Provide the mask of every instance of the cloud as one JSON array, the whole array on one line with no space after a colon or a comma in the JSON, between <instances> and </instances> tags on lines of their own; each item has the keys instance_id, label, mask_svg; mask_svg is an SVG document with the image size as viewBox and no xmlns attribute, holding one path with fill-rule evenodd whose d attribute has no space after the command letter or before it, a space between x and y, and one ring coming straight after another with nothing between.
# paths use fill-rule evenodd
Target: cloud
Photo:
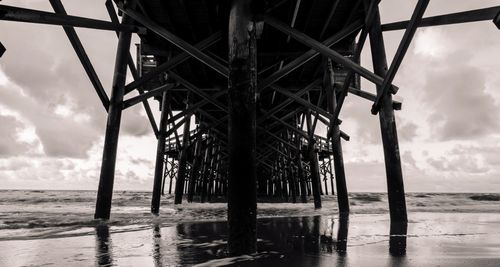
<instances>
[{"instance_id":1,"label":"cloud","mask_svg":"<svg viewBox=\"0 0 500 267\"><path fill-rule=\"evenodd\" d=\"M426 87L426 95L424 99L434 111L428 120L429 124L433 126L434 136L444 141L449 140L472 139L479 138L498 131L500 125L497 114L499 108L496 104L493 96L486 92L485 87L486 80L483 73L478 69L463 63L461 64L456 64L452 61L447 64L454 64L453 68L434 69L428 75Z\"/></svg>"},{"instance_id":2,"label":"cloud","mask_svg":"<svg viewBox=\"0 0 500 267\"><path fill-rule=\"evenodd\" d=\"M14 117L10 116L0 115L0 137L0 157L8 157L13 155L17 155L29 150L30 143L25 142L19 140L19 135L24 126L21 122Z\"/></svg>"},{"instance_id":3,"label":"cloud","mask_svg":"<svg viewBox=\"0 0 500 267\"><path fill-rule=\"evenodd\" d=\"M400 141L412 141L417 135L417 131L418 127L415 123L409 122L405 123L403 123L401 127L400 125L398 128L398 136Z\"/></svg>"}]
</instances>

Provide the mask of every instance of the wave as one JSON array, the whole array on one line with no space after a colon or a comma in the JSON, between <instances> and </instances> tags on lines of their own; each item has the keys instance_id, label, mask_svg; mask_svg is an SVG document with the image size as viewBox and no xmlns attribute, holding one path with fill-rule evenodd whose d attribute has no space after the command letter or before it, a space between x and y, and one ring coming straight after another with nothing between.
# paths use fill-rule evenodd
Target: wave
<instances>
[{"instance_id":1,"label":"wave","mask_svg":"<svg viewBox=\"0 0 500 267\"><path fill-rule=\"evenodd\" d=\"M473 195L469 197L470 199L478 201L500 201L500 195L488 194L483 194L479 195Z\"/></svg>"}]
</instances>

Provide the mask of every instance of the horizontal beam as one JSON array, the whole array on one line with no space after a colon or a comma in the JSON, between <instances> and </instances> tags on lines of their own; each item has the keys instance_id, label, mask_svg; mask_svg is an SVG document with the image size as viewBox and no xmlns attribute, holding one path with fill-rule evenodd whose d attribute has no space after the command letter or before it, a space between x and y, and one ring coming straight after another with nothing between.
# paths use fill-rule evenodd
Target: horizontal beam
<instances>
[{"instance_id":1,"label":"horizontal beam","mask_svg":"<svg viewBox=\"0 0 500 267\"><path fill-rule=\"evenodd\" d=\"M291 98L298 103L317 112L331 120L333 119L333 116L329 113L323 109L304 99L285 89L278 86L271 86L274 90L290 98Z\"/></svg>"},{"instance_id":2,"label":"horizontal beam","mask_svg":"<svg viewBox=\"0 0 500 267\"><path fill-rule=\"evenodd\" d=\"M147 82L161 74L173 68L189 59L191 57L187 52L183 52L157 67L147 72L143 76L125 86L125 94L131 91L135 88L143 86ZM213 34L207 38L195 45L196 49L202 50L207 48L214 44L221 39L221 31Z\"/></svg>"},{"instance_id":3,"label":"horizontal beam","mask_svg":"<svg viewBox=\"0 0 500 267\"><path fill-rule=\"evenodd\" d=\"M207 66L211 68L225 77L229 77L229 72L228 68L212 58L207 55L195 47L167 30L153 21L147 18L135 11L129 8L124 7L122 3L117 6L125 13L167 41L171 43L192 56Z\"/></svg>"},{"instance_id":4,"label":"horizontal beam","mask_svg":"<svg viewBox=\"0 0 500 267\"><path fill-rule=\"evenodd\" d=\"M169 90L175 86L175 84L164 84L164 85L149 91L145 93L144 92L139 94L139 95L123 101L122 105L122 109L124 110L134 105L147 100L149 98L160 94L164 92L165 91Z\"/></svg>"},{"instance_id":5,"label":"horizontal beam","mask_svg":"<svg viewBox=\"0 0 500 267\"><path fill-rule=\"evenodd\" d=\"M260 15L261 18L268 24L272 26L282 32L290 36L299 42L315 50L323 55L344 66L349 69L354 71L363 77L377 85L382 86L384 79L365 68L343 56L337 52L333 50L316 40L297 30L290 27L284 23L273 18L267 15ZM391 92L396 93L398 89L395 85L391 85Z\"/></svg>"},{"instance_id":6,"label":"horizontal beam","mask_svg":"<svg viewBox=\"0 0 500 267\"><path fill-rule=\"evenodd\" d=\"M0 20L13 21L31 23L45 24L63 26L77 27L94 29L116 31L123 31L136 32L140 31L140 28L134 25L120 24L99 20L67 15L59 14L48 12L4 5L0 5Z\"/></svg>"},{"instance_id":7,"label":"horizontal beam","mask_svg":"<svg viewBox=\"0 0 500 267\"><path fill-rule=\"evenodd\" d=\"M352 94L356 95L367 100L374 102L376 99L376 95L372 93L358 89L357 89L350 86L348 88L348 92ZM393 100L393 108L396 110L401 110L402 106L402 103L398 101Z\"/></svg>"},{"instance_id":8,"label":"horizontal beam","mask_svg":"<svg viewBox=\"0 0 500 267\"><path fill-rule=\"evenodd\" d=\"M457 24L490 20L493 20L500 11L500 6L495 6L495 7L473 10L430 17L423 18L420 23L418 27L424 27L437 26ZM382 31L387 31L402 30L406 29L410 21L406 19L406 21L395 22L382 25Z\"/></svg>"}]
</instances>

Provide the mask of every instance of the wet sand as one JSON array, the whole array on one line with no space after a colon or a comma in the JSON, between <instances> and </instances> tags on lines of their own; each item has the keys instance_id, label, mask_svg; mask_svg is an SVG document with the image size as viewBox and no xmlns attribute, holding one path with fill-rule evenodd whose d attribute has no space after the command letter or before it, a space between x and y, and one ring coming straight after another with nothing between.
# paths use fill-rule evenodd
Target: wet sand
<instances>
[{"instance_id":1,"label":"wet sand","mask_svg":"<svg viewBox=\"0 0 500 267\"><path fill-rule=\"evenodd\" d=\"M0 266L88 266L92 265L143 266L161 266L182 265L221 266L231 264L243 266L500 266L500 213L437 213L415 212L409 214L408 236L389 236L389 219L387 214L365 214L351 215L348 222L340 220L334 216L284 217L259 219L258 231L259 239L258 243L259 253L254 255L231 258L225 254L226 240L226 222L180 223L174 226L162 226L154 223L139 228L112 226L104 224L97 225L86 235L68 232L65 237L19 240L0 240Z\"/></svg>"}]
</instances>

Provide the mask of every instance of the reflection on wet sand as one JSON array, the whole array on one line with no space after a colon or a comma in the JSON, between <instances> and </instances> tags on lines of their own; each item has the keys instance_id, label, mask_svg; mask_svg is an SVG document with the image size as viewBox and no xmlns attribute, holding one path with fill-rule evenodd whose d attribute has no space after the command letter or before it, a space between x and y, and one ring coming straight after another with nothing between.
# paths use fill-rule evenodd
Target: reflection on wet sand
<instances>
[{"instance_id":1,"label":"reflection on wet sand","mask_svg":"<svg viewBox=\"0 0 500 267\"><path fill-rule=\"evenodd\" d=\"M393 256L403 256L406 254L407 228L408 226L406 222L392 222L391 225L389 247L390 254Z\"/></svg>"},{"instance_id":2,"label":"reflection on wet sand","mask_svg":"<svg viewBox=\"0 0 500 267\"><path fill-rule=\"evenodd\" d=\"M289 217L260 219L258 225L258 247L259 253L245 258L226 258L226 235L227 227L226 222L214 222L178 224L175 228L176 242L176 253L178 257L177 264L184 265L197 264L207 262L211 264L219 264L221 260L230 260L226 263L248 262L250 260L255 263L268 264L291 262L312 265L325 265L324 258L319 256L336 256L336 264L340 266L347 264L349 217L338 218L315 216L313 217ZM402 260L400 256L404 255L406 251L406 225L399 225L398 228L393 228L390 237L389 246L390 255L397 256L390 260L390 264L396 264ZM172 249L162 245L163 243L161 229L159 225L153 225L153 241L152 254L154 265L159 266L171 264L163 254ZM105 253L109 258L107 262L111 262L111 253ZM106 246L99 246L103 248L109 248Z\"/></svg>"},{"instance_id":3,"label":"reflection on wet sand","mask_svg":"<svg viewBox=\"0 0 500 267\"><path fill-rule=\"evenodd\" d=\"M336 251L341 255L345 255L345 254L347 250L348 227L349 227L349 217L347 216L341 216L339 219L339 225L337 235L336 247Z\"/></svg>"},{"instance_id":4,"label":"reflection on wet sand","mask_svg":"<svg viewBox=\"0 0 500 267\"><path fill-rule=\"evenodd\" d=\"M96 266L111 266L113 262L112 251L112 245L109 230L109 226L105 223L100 223L95 226L96 240Z\"/></svg>"},{"instance_id":5,"label":"reflection on wet sand","mask_svg":"<svg viewBox=\"0 0 500 267\"><path fill-rule=\"evenodd\" d=\"M163 266L162 261L162 254L161 250L162 248L161 244L162 242L161 229L159 224L154 224L153 229L153 249L152 254L154 265L155 267L159 267Z\"/></svg>"},{"instance_id":6,"label":"reflection on wet sand","mask_svg":"<svg viewBox=\"0 0 500 267\"><path fill-rule=\"evenodd\" d=\"M355 249L357 254L361 247L355 236L352 246L348 248L349 217L334 218L330 217L316 216L312 217L288 217L259 219L258 224L258 253L254 255L234 258L228 258L226 251L227 244L226 240L227 222L208 222L179 224L172 228L162 228L160 224L153 224L151 234L150 257L152 265L156 266L181 265L188 265L204 263L208 265L219 265L240 263L260 265L285 264L315 266L336 264L338 266L345 266L356 263L356 259L347 256L350 249ZM392 224L389 242L389 249L387 265L396 266L405 262L406 242L407 224ZM96 240L96 266L108 266L119 263L113 260L113 248L108 225L103 223L95 226Z\"/></svg>"}]
</instances>

